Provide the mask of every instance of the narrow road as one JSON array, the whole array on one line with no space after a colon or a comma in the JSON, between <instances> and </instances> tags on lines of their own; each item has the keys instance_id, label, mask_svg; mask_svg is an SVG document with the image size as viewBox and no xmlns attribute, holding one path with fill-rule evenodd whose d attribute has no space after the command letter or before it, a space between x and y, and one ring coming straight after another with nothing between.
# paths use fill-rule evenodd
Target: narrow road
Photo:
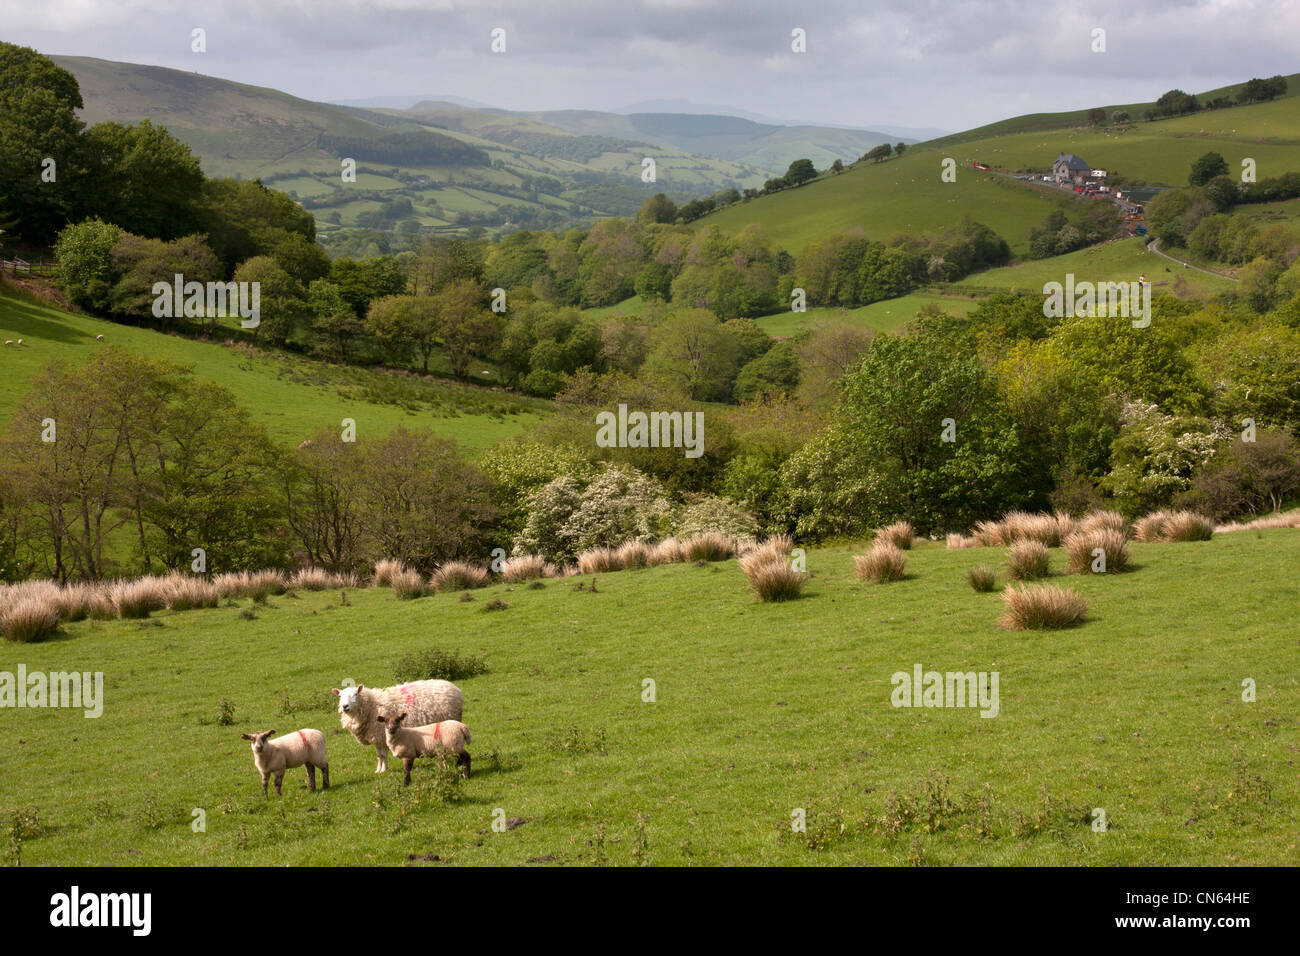
<instances>
[{"instance_id":1,"label":"narrow road","mask_svg":"<svg viewBox=\"0 0 1300 956\"><path fill-rule=\"evenodd\" d=\"M1239 281L1238 279L1215 272L1191 265L1175 258L1162 252L1157 248L1159 239L1154 239L1146 247L1148 251L1153 252L1157 255L1168 260L1182 265L1187 268L1193 269L1209 275L1230 280L1235 282Z\"/></svg>"}]
</instances>

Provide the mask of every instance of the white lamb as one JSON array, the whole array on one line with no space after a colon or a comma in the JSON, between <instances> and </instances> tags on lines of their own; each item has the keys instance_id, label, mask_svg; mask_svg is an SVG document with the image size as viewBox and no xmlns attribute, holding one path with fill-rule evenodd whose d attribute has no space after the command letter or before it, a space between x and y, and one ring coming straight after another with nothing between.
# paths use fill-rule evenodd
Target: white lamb
<instances>
[{"instance_id":1,"label":"white lamb","mask_svg":"<svg viewBox=\"0 0 1300 956\"><path fill-rule=\"evenodd\" d=\"M267 740L275 730L241 734L242 738L250 741L255 765L260 774L265 795L269 777L274 773L277 796L281 795L281 786L286 770L306 765L310 792L315 792L315 768L322 770L323 788L329 789L329 773L325 737L321 731L313 729L301 729L273 740Z\"/></svg>"},{"instance_id":2,"label":"white lamb","mask_svg":"<svg viewBox=\"0 0 1300 956\"><path fill-rule=\"evenodd\" d=\"M409 727L401 726L408 715L403 713L388 719L381 715L376 718L384 726L387 746L395 756L403 760L404 774L404 784L409 785L412 766L416 757L454 752L465 779L470 778L471 758L464 746L472 740L466 724L456 720L447 720L423 726Z\"/></svg>"},{"instance_id":3,"label":"white lamb","mask_svg":"<svg viewBox=\"0 0 1300 956\"><path fill-rule=\"evenodd\" d=\"M339 699L339 713L342 726L351 732L359 743L373 745L377 755L376 773L386 772L388 753L384 727L376 718L382 714L403 712L408 714L412 723L421 725L462 718L463 700L460 688L445 680L423 680L378 690L361 685L332 690Z\"/></svg>"}]
</instances>

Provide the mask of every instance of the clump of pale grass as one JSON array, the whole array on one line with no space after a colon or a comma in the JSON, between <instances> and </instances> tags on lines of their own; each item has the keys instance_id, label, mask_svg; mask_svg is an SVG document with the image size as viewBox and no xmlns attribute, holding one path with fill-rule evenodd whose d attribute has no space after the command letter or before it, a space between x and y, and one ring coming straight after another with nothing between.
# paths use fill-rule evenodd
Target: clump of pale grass
<instances>
[{"instance_id":1,"label":"clump of pale grass","mask_svg":"<svg viewBox=\"0 0 1300 956\"><path fill-rule=\"evenodd\" d=\"M973 536L968 536L958 533L948 533L946 536L946 547L949 549L960 549L976 547L981 543Z\"/></svg>"},{"instance_id":2,"label":"clump of pale grass","mask_svg":"<svg viewBox=\"0 0 1300 956\"><path fill-rule=\"evenodd\" d=\"M854 568L856 576L861 579L884 583L902 580L904 576L907 557L903 551L890 542L875 542L865 555L854 556Z\"/></svg>"},{"instance_id":3,"label":"clump of pale grass","mask_svg":"<svg viewBox=\"0 0 1300 956\"><path fill-rule=\"evenodd\" d=\"M1229 533L1244 530L1254 530L1284 528L1300 528L1300 509L1287 512L1277 512L1245 522L1232 522L1216 525L1214 529L1215 533Z\"/></svg>"},{"instance_id":4,"label":"clump of pale grass","mask_svg":"<svg viewBox=\"0 0 1300 956\"><path fill-rule=\"evenodd\" d=\"M125 619L142 619L148 617L151 612L163 609L166 605L166 588L164 580L153 576L146 576L133 580L116 582L109 587L109 594L118 616Z\"/></svg>"},{"instance_id":5,"label":"clump of pale grass","mask_svg":"<svg viewBox=\"0 0 1300 956\"><path fill-rule=\"evenodd\" d=\"M763 602L778 602L799 598L809 575L794 568L787 550L782 550L782 545L789 542L788 537L784 542L771 540L739 558L739 565L746 576L750 586Z\"/></svg>"},{"instance_id":6,"label":"clump of pale grass","mask_svg":"<svg viewBox=\"0 0 1300 956\"><path fill-rule=\"evenodd\" d=\"M406 570L406 565L401 561L393 559L381 559L375 563L374 571L372 577L372 585L377 587L391 586L393 574Z\"/></svg>"},{"instance_id":7,"label":"clump of pale grass","mask_svg":"<svg viewBox=\"0 0 1300 956\"><path fill-rule=\"evenodd\" d=\"M702 532L691 537L683 543L684 559L692 562L699 561L720 561L734 556L736 548L734 539L720 532Z\"/></svg>"},{"instance_id":8,"label":"clump of pale grass","mask_svg":"<svg viewBox=\"0 0 1300 956\"><path fill-rule=\"evenodd\" d=\"M547 563L542 555L528 554L509 558L502 564L501 577L506 583L517 583L540 578L546 576Z\"/></svg>"},{"instance_id":9,"label":"clump of pale grass","mask_svg":"<svg viewBox=\"0 0 1300 956\"><path fill-rule=\"evenodd\" d=\"M1063 629L1077 626L1084 622L1088 606L1086 600L1074 590L1050 585L1010 585L1002 591L1006 611L999 623L1005 628L1015 630Z\"/></svg>"},{"instance_id":10,"label":"clump of pale grass","mask_svg":"<svg viewBox=\"0 0 1300 956\"><path fill-rule=\"evenodd\" d=\"M1147 514L1135 520L1133 527L1135 540L1142 542L1152 542L1162 540L1163 531L1173 512L1164 508Z\"/></svg>"},{"instance_id":11,"label":"clump of pale grass","mask_svg":"<svg viewBox=\"0 0 1300 956\"><path fill-rule=\"evenodd\" d=\"M431 577L430 583L436 592L440 593L473 589L487 586L491 579L490 572L485 568L462 561L448 561L437 569Z\"/></svg>"},{"instance_id":12,"label":"clump of pale grass","mask_svg":"<svg viewBox=\"0 0 1300 956\"><path fill-rule=\"evenodd\" d=\"M580 573L585 574L607 573L624 569L617 549L611 547L601 547L590 549L581 553L577 557L577 566Z\"/></svg>"},{"instance_id":13,"label":"clump of pale grass","mask_svg":"<svg viewBox=\"0 0 1300 956\"><path fill-rule=\"evenodd\" d=\"M911 523L905 520L900 520L875 530L874 540L878 542L887 542L902 550L909 550L912 546L915 535L915 531Z\"/></svg>"},{"instance_id":14,"label":"clump of pale grass","mask_svg":"<svg viewBox=\"0 0 1300 956\"><path fill-rule=\"evenodd\" d=\"M974 591L983 593L990 592L995 588L996 571L993 567L986 565L980 565L967 570L967 579Z\"/></svg>"},{"instance_id":15,"label":"clump of pale grass","mask_svg":"<svg viewBox=\"0 0 1300 956\"><path fill-rule=\"evenodd\" d=\"M0 612L0 631L6 640L17 643L30 643L42 641L56 633L59 625L59 613L53 603L47 599L30 593L14 595L5 594Z\"/></svg>"},{"instance_id":16,"label":"clump of pale grass","mask_svg":"<svg viewBox=\"0 0 1300 956\"><path fill-rule=\"evenodd\" d=\"M181 611L215 607L219 604L220 594L215 584L205 578L196 575L173 571L162 579L163 600L168 610Z\"/></svg>"},{"instance_id":17,"label":"clump of pale grass","mask_svg":"<svg viewBox=\"0 0 1300 956\"><path fill-rule=\"evenodd\" d=\"M1011 543L1006 525L999 521L978 521L972 533L979 546L988 547L997 547L1007 545Z\"/></svg>"},{"instance_id":18,"label":"clump of pale grass","mask_svg":"<svg viewBox=\"0 0 1300 956\"><path fill-rule=\"evenodd\" d=\"M360 588L360 578L355 574L344 572L334 572L318 567L307 567L299 570L290 576L288 584L292 590L318 591L353 588Z\"/></svg>"},{"instance_id":19,"label":"clump of pale grass","mask_svg":"<svg viewBox=\"0 0 1300 956\"><path fill-rule=\"evenodd\" d=\"M637 569L647 567L649 563L650 547L643 542L635 540L628 540L618 547L616 553L617 559L621 567L627 570Z\"/></svg>"},{"instance_id":20,"label":"clump of pale grass","mask_svg":"<svg viewBox=\"0 0 1300 956\"><path fill-rule=\"evenodd\" d=\"M1164 527L1161 540L1173 542L1207 541L1212 538L1214 531L1214 521L1207 516L1187 511L1179 511L1171 515Z\"/></svg>"},{"instance_id":21,"label":"clump of pale grass","mask_svg":"<svg viewBox=\"0 0 1300 956\"><path fill-rule=\"evenodd\" d=\"M1069 573L1121 573L1128 570L1129 556L1126 537L1122 532L1103 528L1090 531L1077 531L1065 539L1064 546L1067 556L1067 569ZM1100 570L1094 567L1100 563Z\"/></svg>"},{"instance_id":22,"label":"clump of pale grass","mask_svg":"<svg viewBox=\"0 0 1300 956\"><path fill-rule=\"evenodd\" d=\"M657 566L685 561L686 558L682 543L678 538L673 537L661 541L652 546L648 553L647 560L649 566Z\"/></svg>"},{"instance_id":23,"label":"clump of pale grass","mask_svg":"<svg viewBox=\"0 0 1300 956\"><path fill-rule=\"evenodd\" d=\"M1009 549L1007 561L1008 575L1014 580L1031 580L1045 577L1049 574L1050 556L1049 548L1040 541L1024 539L1013 543Z\"/></svg>"},{"instance_id":24,"label":"clump of pale grass","mask_svg":"<svg viewBox=\"0 0 1300 956\"><path fill-rule=\"evenodd\" d=\"M1026 540L1038 541L1049 548L1059 546L1061 539L1061 529L1056 515L1013 511L1005 515L1002 523L1006 531L1006 538L1011 542Z\"/></svg>"},{"instance_id":25,"label":"clump of pale grass","mask_svg":"<svg viewBox=\"0 0 1300 956\"><path fill-rule=\"evenodd\" d=\"M423 597L427 592L427 587L424 577L420 572L410 568L403 568L399 570L391 571L388 575L390 585L395 594L399 599L408 600Z\"/></svg>"},{"instance_id":26,"label":"clump of pale grass","mask_svg":"<svg viewBox=\"0 0 1300 956\"><path fill-rule=\"evenodd\" d=\"M1077 530L1087 532L1106 529L1111 530L1127 535L1127 522L1123 515L1113 510L1095 510L1084 516L1078 523Z\"/></svg>"}]
</instances>

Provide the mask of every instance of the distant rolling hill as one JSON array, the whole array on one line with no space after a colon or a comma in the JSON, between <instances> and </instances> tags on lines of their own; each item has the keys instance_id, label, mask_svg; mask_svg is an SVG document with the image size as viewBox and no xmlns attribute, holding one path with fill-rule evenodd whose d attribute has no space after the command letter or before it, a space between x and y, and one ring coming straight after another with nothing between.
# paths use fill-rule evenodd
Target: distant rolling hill
<instances>
[{"instance_id":1,"label":"distant rolling hill","mask_svg":"<svg viewBox=\"0 0 1300 956\"><path fill-rule=\"evenodd\" d=\"M494 230L514 227L559 228L612 215L632 215L647 197L661 190L680 200L728 189L761 185L770 171L736 161L700 156L671 145L650 147L641 136L584 138L556 125L439 102L414 110L369 109L312 102L278 91L183 71L82 57L55 56L51 59L77 77L85 104L82 116L88 122L154 120L191 147L209 175L255 178L291 194L315 213L323 235L360 226L416 234L461 230L472 225ZM340 159L352 157L364 168L353 185L342 183ZM650 152L657 162L656 182L641 181L642 159Z\"/></svg>"},{"instance_id":2,"label":"distant rolling hill","mask_svg":"<svg viewBox=\"0 0 1300 956\"><path fill-rule=\"evenodd\" d=\"M1060 152L1076 153L1094 167L1159 187L1184 186L1194 159L1211 150L1220 152L1235 172L1244 158L1255 159L1259 178L1300 169L1300 78L1288 77L1289 95L1270 102L1213 110L1150 122L1140 119L1149 103L1124 107L1136 121L1125 128L1089 124L1086 111L1024 116L909 147L902 157L879 163L860 163L838 175L734 205L696 221L699 229L715 225L732 234L752 222L761 224L776 242L796 254L811 242L837 232L862 228L870 238L887 239L892 233L937 231L967 215L991 227L1009 241L1017 257L1027 252L1029 231L1059 202L1084 202L970 166L974 160L1011 172L1047 172ZM955 183L940 180L941 162L950 157L959 164ZM1197 95L1201 99L1235 95L1239 85Z\"/></svg>"}]
</instances>

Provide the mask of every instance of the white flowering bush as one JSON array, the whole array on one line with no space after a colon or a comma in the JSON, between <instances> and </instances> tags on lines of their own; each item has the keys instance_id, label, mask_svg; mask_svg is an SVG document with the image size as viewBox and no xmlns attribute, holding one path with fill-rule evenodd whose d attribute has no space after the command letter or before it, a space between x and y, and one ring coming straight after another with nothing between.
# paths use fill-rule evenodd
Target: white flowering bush
<instances>
[{"instance_id":1,"label":"white flowering bush","mask_svg":"<svg viewBox=\"0 0 1300 956\"><path fill-rule=\"evenodd\" d=\"M1142 513L1167 506L1176 495L1190 488L1193 477L1233 435L1226 425L1200 417L1163 414L1156 405L1135 401L1125 404L1122 414L1122 430L1112 446L1112 471L1102 480L1102 485L1129 513Z\"/></svg>"},{"instance_id":2,"label":"white flowering bush","mask_svg":"<svg viewBox=\"0 0 1300 956\"><path fill-rule=\"evenodd\" d=\"M680 538L688 538L698 534L717 532L736 539L754 539L759 535L760 527L754 516L733 501L714 495L699 495L693 497L680 507L676 520L675 535Z\"/></svg>"},{"instance_id":3,"label":"white flowering bush","mask_svg":"<svg viewBox=\"0 0 1300 956\"><path fill-rule=\"evenodd\" d=\"M572 562L578 553L592 548L617 546L628 540L654 542L672 532L675 511L666 491L658 481L626 465L612 465L590 480L567 475L554 479L529 497L525 525L513 543L514 554L539 553L556 562Z\"/></svg>"}]
</instances>

